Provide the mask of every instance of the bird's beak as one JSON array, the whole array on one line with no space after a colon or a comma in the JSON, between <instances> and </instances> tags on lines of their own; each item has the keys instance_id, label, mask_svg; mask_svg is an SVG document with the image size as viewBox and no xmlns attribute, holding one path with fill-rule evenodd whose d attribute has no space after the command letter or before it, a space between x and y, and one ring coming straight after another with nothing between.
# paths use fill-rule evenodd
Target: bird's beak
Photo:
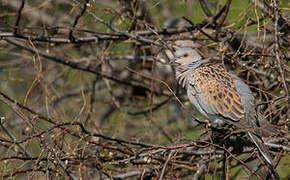
<instances>
[{"instance_id":1,"label":"bird's beak","mask_svg":"<svg viewBox=\"0 0 290 180\"><path fill-rule=\"evenodd\" d=\"M175 56L174 58L172 58L169 62L169 64L174 64L176 60Z\"/></svg>"},{"instance_id":2,"label":"bird's beak","mask_svg":"<svg viewBox=\"0 0 290 180\"><path fill-rule=\"evenodd\" d=\"M179 62L177 62L177 57L175 57L171 59L169 63L170 65L174 65L177 66L182 64Z\"/></svg>"},{"instance_id":3,"label":"bird's beak","mask_svg":"<svg viewBox=\"0 0 290 180\"><path fill-rule=\"evenodd\" d=\"M175 65L179 63L176 62L177 58L175 57L173 58L169 61L170 66L171 65Z\"/></svg>"}]
</instances>

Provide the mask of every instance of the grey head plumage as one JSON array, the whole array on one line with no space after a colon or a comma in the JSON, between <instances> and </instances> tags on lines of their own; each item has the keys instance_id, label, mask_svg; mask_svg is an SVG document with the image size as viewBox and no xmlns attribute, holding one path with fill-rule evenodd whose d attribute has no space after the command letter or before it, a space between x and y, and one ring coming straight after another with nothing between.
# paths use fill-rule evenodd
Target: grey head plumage
<instances>
[{"instance_id":1,"label":"grey head plumage","mask_svg":"<svg viewBox=\"0 0 290 180\"><path fill-rule=\"evenodd\" d=\"M183 47L185 48L177 48L175 52L175 61L176 63L185 64L191 64L195 62L200 61L202 58L198 52L193 49L188 47Z\"/></svg>"},{"instance_id":2,"label":"grey head plumage","mask_svg":"<svg viewBox=\"0 0 290 180\"><path fill-rule=\"evenodd\" d=\"M191 70L198 66L199 62L201 62L202 58L194 49L185 47L187 48L177 48L175 52L175 56L173 62L176 68L176 78L181 86L184 87L188 84L188 80L187 79L190 72L190 70Z\"/></svg>"}]
</instances>

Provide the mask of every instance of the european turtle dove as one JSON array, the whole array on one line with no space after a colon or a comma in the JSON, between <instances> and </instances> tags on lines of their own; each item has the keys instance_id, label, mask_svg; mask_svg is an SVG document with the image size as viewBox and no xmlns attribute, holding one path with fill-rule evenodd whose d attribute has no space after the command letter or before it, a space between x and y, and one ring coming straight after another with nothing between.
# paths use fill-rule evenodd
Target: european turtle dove
<instances>
[{"instance_id":1,"label":"european turtle dove","mask_svg":"<svg viewBox=\"0 0 290 180\"><path fill-rule=\"evenodd\" d=\"M272 159L267 148L263 143L260 137L263 132L263 128L259 127L259 116L256 109L255 100L249 87L239 78L237 76L226 71L220 60L216 58L203 59L193 48L180 47L182 48L176 48L175 53L175 57L173 61L176 71L176 76L178 83L186 89L190 101L197 109L200 112L213 123L221 124L228 123L232 124L240 128L245 130L256 146L266 161L276 179L279 179L278 174L274 171Z\"/></svg>"}]
</instances>

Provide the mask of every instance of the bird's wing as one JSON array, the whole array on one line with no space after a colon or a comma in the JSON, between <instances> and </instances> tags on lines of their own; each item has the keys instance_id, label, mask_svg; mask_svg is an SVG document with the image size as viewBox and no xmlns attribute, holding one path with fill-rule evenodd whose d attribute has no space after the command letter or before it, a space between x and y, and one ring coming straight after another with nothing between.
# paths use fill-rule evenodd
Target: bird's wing
<instances>
[{"instance_id":1,"label":"bird's wing","mask_svg":"<svg viewBox=\"0 0 290 180\"><path fill-rule=\"evenodd\" d=\"M230 73L226 72L224 68L221 64L205 64L193 70L192 76L189 81L189 91L196 92L196 88L200 92L194 94L198 102L201 107L207 114L221 116L227 119L234 121L238 121L246 118L246 111L243 104L240 93L237 89L232 77Z\"/></svg>"},{"instance_id":2,"label":"bird's wing","mask_svg":"<svg viewBox=\"0 0 290 180\"><path fill-rule=\"evenodd\" d=\"M247 121L243 121L242 124L244 123L244 126L250 126L255 129L255 133L262 137L266 137L278 135L279 131L260 114L256 109L255 100L250 89L249 88L240 78L233 74L231 74L231 76L237 89L240 94L242 103L245 108L245 110L247 114ZM257 127L257 128L254 127L258 126Z\"/></svg>"},{"instance_id":3,"label":"bird's wing","mask_svg":"<svg viewBox=\"0 0 290 180\"><path fill-rule=\"evenodd\" d=\"M240 78L235 75L230 73L230 75L235 85L235 86L241 97L242 104L244 105L246 113L253 113L254 111L254 114L256 117L255 100L250 89L249 89L248 85L245 84ZM258 117L254 118L257 119L257 118Z\"/></svg>"}]
</instances>

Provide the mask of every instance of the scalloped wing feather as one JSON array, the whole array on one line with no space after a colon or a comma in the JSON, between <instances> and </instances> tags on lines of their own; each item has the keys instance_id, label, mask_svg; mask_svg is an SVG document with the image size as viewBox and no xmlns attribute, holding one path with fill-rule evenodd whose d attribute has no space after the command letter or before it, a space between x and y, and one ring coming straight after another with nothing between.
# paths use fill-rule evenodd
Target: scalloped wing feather
<instances>
[{"instance_id":1,"label":"scalloped wing feather","mask_svg":"<svg viewBox=\"0 0 290 180\"><path fill-rule=\"evenodd\" d=\"M209 114L222 116L230 119L233 121L238 121L246 117L246 113L245 109L241 100L240 94L236 88L230 73L226 72L222 64L205 64L195 69L192 75L191 79L196 89L199 89L200 93L196 96L198 100L201 107Z\"/></svg>"}]
</instances>

